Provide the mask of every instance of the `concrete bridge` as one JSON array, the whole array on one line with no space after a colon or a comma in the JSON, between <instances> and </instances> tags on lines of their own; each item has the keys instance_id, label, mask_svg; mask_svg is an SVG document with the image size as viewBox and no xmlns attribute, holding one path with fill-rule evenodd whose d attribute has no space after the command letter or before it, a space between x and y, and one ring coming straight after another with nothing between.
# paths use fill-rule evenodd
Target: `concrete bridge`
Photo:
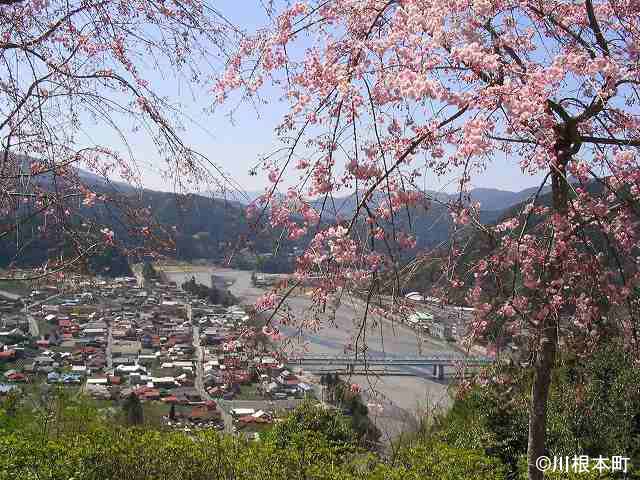
<instances>
[{"instance_id":1,"label":"concrete bridge","mask_svg":"<svg viewBox=\"0 0 640 480\"><path fill-rule=\"evenodd\" d=\"M356 373L356 369L366 371L380 367L402 371L401 375L410 375L421 376L425 367L433 367L433 378L443 380L445 367L455 367L459 366L472 367L480 367L489 365L494 361L488 357L472 356L447 352L445 353L433 353L423 356L385 355L375 355L371 356L353 355L308 354L290 357L286 363L311 371L327 372L333 370L340 370L352 374Z\"/></svg>"}]
</instances>

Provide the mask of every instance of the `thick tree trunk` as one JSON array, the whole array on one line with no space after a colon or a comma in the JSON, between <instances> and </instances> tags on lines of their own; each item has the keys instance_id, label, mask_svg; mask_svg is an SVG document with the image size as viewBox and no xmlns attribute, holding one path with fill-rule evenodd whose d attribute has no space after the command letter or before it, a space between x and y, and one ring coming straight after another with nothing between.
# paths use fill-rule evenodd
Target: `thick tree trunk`
<instances>
[{"instance_id":1,"label":"thick tree trunk","mask_svg":"<svg viewBox=\"0 0 640 480\"><path fill-rule=\"evenodd\" d=\"M551 374L555 360L557 339L557 323L554 318L548 318L542 334L541 343L535 366L529 415L528 456L528 480L543 480L543 473L536 465L537 459L545 454L546 426L546 418L548 397L551 379Z\"/></svg>"},{"instance_id":2,"label":"thick tree trunk","mask_svg":"<svg viewBox=\"0 0 640 480\"><path fill-rule=\"evenodd\" d=\"M543 480L544 472L538 468L536 461L545 454L546 446L546 430L547 408L552 371L554 366L557 348L559 315L551 313L545 320L541 328L540 342L534 365L534 374L529 411L529 427L527 456L528 460L528 480ZM559 136L556 146L558 162L551 172L553 203L553 213L566 216L568 211L568 188L565 168L573 152L570 150L571 138L567 138L567 130L563 130ZM552 264L549 276L552 281L562 276L562 267L557 264Z\"/></svg>"}]
</instances>

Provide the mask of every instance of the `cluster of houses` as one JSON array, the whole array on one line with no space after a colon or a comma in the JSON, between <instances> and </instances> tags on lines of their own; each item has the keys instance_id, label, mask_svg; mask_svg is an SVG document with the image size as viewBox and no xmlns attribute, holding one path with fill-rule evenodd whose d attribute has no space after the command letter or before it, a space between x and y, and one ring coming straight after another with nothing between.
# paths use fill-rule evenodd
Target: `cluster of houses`
<instances>
[{"instance_id":1,"label":"cluster of houses","mask_svg":"<svg viewBox=\"0 0 640 480\"><path fill-rule=\"evenodd\" d=\"M404 297L407 303L415 307L415 312L408 316L405 321L407 325L415 330L425 333L436 338L448 341L459 341L464 338L465 330L465 326L473 315L473 309L459 306L455 307L451 306L444 307L441 303L439 299L431 297L425 297L417 292L411 292Z\"/></svg>"},{"instance_id":2,"label":"cluster of houses","mask_svg":"<svg viewBox=\"0 0 640 480\"><path fill-rule=\"evenodd\" d=\"M30 338L29 331L29 324L24 314L24 306L20 300L0 298L0 365L7 365L17 361L23 355L24 347L20 344ZM21 373L12 368L4 371L4 379L11 377L12 381L22 381L22 375L15 376L14 373ZM7 392L13 390L12 388L6 388Z\"/></svg>"},{"instance_id":3,"label":"cluster of houses","mask_svg":"<svg viewBox=\"0 0 640 480\"><path fill-rule=\"evenodd\" d=\"M278 283L291 278L291 275L285 274L275 274L259 273L257 272L252 275L252 284L257 287L264 288L272 287Z\"/></svg>"},{"instance_id":4,"label":"cluster of houses","mask_svg":"<svg viewBox=\"0 0 640 480\"><path fill-rule=\"evenodd\" d=\"M209 401L194 403L193 405L176 409L175 404L166 419L165 425L170 428L182 430L188 432L194 429L212 429L220 430L224 429L224 423L222 420L222 415L215 402Z\"/></svg>"},{"instance_id":5,"label":"cluster of houses","mask_svg":"<svg viewBox=\"0 0 640 480\"><path fill-rule=\"evenodd\" d=\"M268 425L274 422L274 418L273 414L262 409L256 410L252 408L235 408L230 410L230 413L233 419L233 427L234 433L244 429L248 429L253 426Z\"/></svg>"},{"instance_id":6,"label":"cluster of houses","mask_svg":"<svg viewBox=\"0 0 640 480\"><path fill-rule=\"evenodd\" d=\"M402 319L406 325L419 332L447 341L460 343L467 339L466 334L468 325L472 323L475 313L475 308L461 306L443 305L439 298L431 297L426 297L416 291L405 295L406 303L416 308L414 312L405 319ZM528 332L525 330L517 335L501 338L502 343L499 348L505 354L511 355L513 359L526 359L528 350ZM480 338L471 347L471 352L478 355L495 358L498 346Z\"/></svg>"},{"instance_id":7,"label":"cluster of houses","mask_svg":"<svg viewBox=\"0 0 640 480\"><path fill-rule=\"evenodd\" d=\"M305 384L299 387L300 381L286 369L285 365L272 356L256 355L253 346L249 347L247 343L246 328L249 317L242 307L236 305L231 307L209 306L202 308L192 308L194 323L199 329L202 348L203 384L208 395L213 398L234 399L244 386L254 385L257 393L268 399L278 399L291 397L300 397L310 390Z\"/></svg>"},{"instance_id":8,"label":"cluster of houses","mask_svg":"<svg viewBox=\"0 0 640 480\"><path fill-rule=\"evenodd\" d=\"M220 427L222 415L217 407L216 399L234 400L251 391L251 399L266 402L289 398L301 398L313 389L290 372L282 362L270 354L268 345L262 345L261 354L256 354L255 335L247 335L250 318L243 307L214 305L183 290L173 283L157 281L140 283L136 278L123 277L114 279L89 279L79 282L72 293L59 293L44 287L22 301L0 300L0 396L15 390L21 382L44 383L79 389L96 399L120 401L132 395L144 402L157 402L166 412L166 425L180 428L187 423L193 427ZM233 417L236 425L270 423L273 417L264 409Z\"/></svg>"},{"instance_id":9,"label":"cluster of houses","mask_svg":"<svg viewBox=\"0 0 640 480\"><path fill-rule=\"evenodd\" d=\"M418 331L423 332L429 335L442 340L453 341L457 339L458 326L456 324L455 319L444 320L441 318L436 318L433 313L426 311L417 311L409 315L405 323L410 327Z\"/></svg>"}]
</instances>

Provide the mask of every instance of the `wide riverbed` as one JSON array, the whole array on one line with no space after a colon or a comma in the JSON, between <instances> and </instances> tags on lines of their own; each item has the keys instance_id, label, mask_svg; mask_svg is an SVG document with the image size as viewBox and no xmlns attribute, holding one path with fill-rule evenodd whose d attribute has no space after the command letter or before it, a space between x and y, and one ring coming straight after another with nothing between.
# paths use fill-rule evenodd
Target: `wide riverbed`
<instances>
[{"instance_id":1,"label":"wide riverbed","mask_svg":"<svg viewBox=\"0 0 640 480\"><path fill-rule=\"evenodd\" d=\"M446 408L450 403L447 382L412 376L354 376L351 381L360 384L371 403L380 404L383 412L376 415L385 434L393 436L412 422L416 412L435 407ZM298 332L292 329L283 329L284 335L295 335L310 352L327 354L342 355L346 344L350 344L359 331L363 313L361 308L354 302L343 300L336 313L334 322L324 324L320 330L312 332ZM384 353L392 355L426 355L430 353L455 352L447 343L422 336L405 326L383 320L374 328L366 328L366 339L367 351L371 353ZM253 286L251 282L251 272L220 268L213 268L209 271L204 271L199 267L189 272L188 267L182 270L166 271L168 277L179 285L195 276L197 282L211 286L211 275L227 282L227 288L245 304L253 304L259 296L264 294L265 290ZM303 294L289 299L289 307L298 315L304 315L312 302Z\"/></svg>"}]
</instances>

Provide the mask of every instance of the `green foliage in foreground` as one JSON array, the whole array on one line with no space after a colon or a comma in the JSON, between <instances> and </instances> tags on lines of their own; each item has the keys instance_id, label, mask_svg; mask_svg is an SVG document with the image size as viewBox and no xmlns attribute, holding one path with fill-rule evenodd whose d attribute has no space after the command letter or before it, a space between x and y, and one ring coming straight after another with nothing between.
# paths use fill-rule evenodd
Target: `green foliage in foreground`
<instances>
[{"instance_id":1,"label":"green foliage in foreground","mask_svg":"<svg viewBox=\"0 0 640 480\"><path fill-rule=\"evenodd\" d=\"M591 458L619 456L630 457L630 471L626 478L639 478L640 456L640 371L622 349L612 342L601 347L588 362L580 359L566 358L554 372L548 410L547 433L547 457L586 455ZM448 413L434 420L418 437L422 439L434 439L459 449L481 451L485 456L499 458L508 469L507 478L525 478L528 423L528 403L531 379L528 372L516 368L500 367L493 372L486 385L474 388L456 401ZM545 478L593 480L603 478L625 478L621 475L615 476L608 472L589 471L588 473L548 473Z\"/></svg>"},{"instance_id":2,"label":"green foliage in foreground","mask_svg":"<svg viewBox=\"0 0 640 480\"><path fill-rule=\"evenodd\" d=\"M440 442L431 442L410 448L403 449L396 460L392 465L386 464L379 464L373 478L381 480L385 479L392 480L409 480L432 479L450 480L467 479L490 480L504 479L506 470L499 460L488 457L479 452L460 449L448 446Z\"/></svg>"},{"instance_id":3,"label":"green foliage in foreground","mask_svg":"<svg viewBox=\"0 0 640 480\"><path fill-rule=\"evenodd\" d=\"M356 432L352 429L346 417L332 410L317 406L310 402L305 402L291 413L288 417L274 426L263 438L278 447L284 449L291 444L294 438L309 432L320 433L335 453L341 453L354 452L358 440Z\"/></svg>"},{"instance_id":4,"label":"green foliage in foreground","mask_svg":"<svg viewBox=\"0 0 640 480\"><path fill-rule=\"evenodd\" d=\"M0 413L0 479L77 480L133 480L152 479L185 480L235 479L239 480L270 479L340 480L359 479L378 480L391 479L452 480L456 479L504 480L504 468L499 461L476 452L453 448L438 442L403 449L393 462L386 463L377 456L359 449L353 441L355 437L346 418L308 403L302 405L260 441L250 441L213 432L201 432L190 435L180 432L159 431L121 425L102 417L97 409L77 408L83 401L71 400L46 413L49 419L44 429L43 416L24 407L17 413L13 405ZM8 421L6 417L19 418L20 422Z\"/></svg>"},{"instance_id":5,"label":"green foliage in foreground","mask_svg":"<svg viewBox=\"0 0 640 480\"><path fill-rule=\"evenodd\" d=\"M255 441L209 432L189 434L151 429L148 424L130 426L135 416L120 415L120 420L86 399L52 392L20 401L12 395L0 405L0 479L77 480L207 479L404 480L520 480L526 478L527 405L530 377L526 371L502 366L491 373L486 385L470 389L456 401L450 411L423 423L424 428L402 447L395 448L388 459L365 450L351 418L307 401ZM555 370L550 398L548 426L548 456L631 457L628 479L639 479L637 467L640 463L640 370L614 344L605 346L588 362L568 358ZM593 469L588 473L549 473L544 477L550 480L599 480L625 477Z\"/></svg>"}]
</instances>

